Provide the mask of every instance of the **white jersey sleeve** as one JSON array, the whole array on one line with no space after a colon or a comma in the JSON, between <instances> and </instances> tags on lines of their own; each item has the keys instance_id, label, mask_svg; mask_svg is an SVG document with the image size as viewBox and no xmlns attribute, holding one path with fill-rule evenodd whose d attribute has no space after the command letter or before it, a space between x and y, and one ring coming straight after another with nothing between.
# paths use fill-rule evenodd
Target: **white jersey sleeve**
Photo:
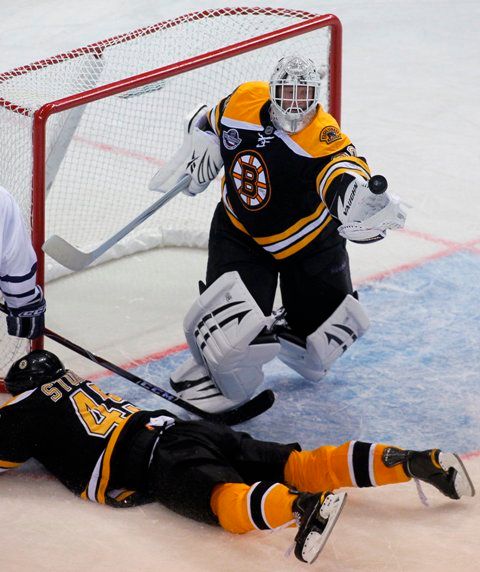
<instances>
[{"instance_id":1,"label":"white jersey sleeve","mask_svg":"<svg viewBox=\"0 0 480 572\"><path fill-rule=\"evenodd\" d=\"M4 188L0 186L0 288L8 308L19 308L28 304L38 297L40 292L36 284L36 277L37 259L18 206L14 199Z\"/></svg>"}]
</instances>

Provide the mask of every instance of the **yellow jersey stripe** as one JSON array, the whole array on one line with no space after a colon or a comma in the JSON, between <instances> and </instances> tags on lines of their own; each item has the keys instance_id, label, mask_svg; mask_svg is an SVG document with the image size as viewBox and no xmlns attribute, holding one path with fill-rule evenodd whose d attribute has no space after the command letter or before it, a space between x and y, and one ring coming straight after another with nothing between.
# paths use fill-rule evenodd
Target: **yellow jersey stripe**
<instances>
[{"instance_id":1,"label":"yellow jersey stripe","mask_svg":"<svg viewBox=\"0 0 480 572\"><path fill-rule=\"evenodd\" d=\"M321 197L323 201L326 201L326 197L331 184L335 178L342 174L347 173L353 175L355 174L361 177L366 178L363 170L357 170L350 168L340 168L332 171L329 176L322 181L319 181L319 177L317 177L317 189L321 190L320 189L320 183L322 183L321 187L322 191Z\"/></svg>"},{"instance_id":2,"label":"yellow jersey stripe","mask_svg":"<svg viewBox=\"0 0 480 572\"><path fill-rule=\"evenodd\" d=\"M347 172L351 170L353 175L360 172L362 177L368 180L370 177L370 170L367 164L361 159L357 157L352 157L344 155L339 155L327 164L318 175L316 181L317 185L317 189L321 197L325 197L325 187L328 180L330 185L332 180L331 175L342 169L346 170L342 172Z\"/></svg>"},{"instance_id":3,"label":"yellow jersey stripe","mask_svg":"<svg viewBox=\"0 0 480 572\"><path fill-rule=\"evenodd\" d=\"M137 491L130 490L126 490L114 497L115 501L117 501L119 502L124 500L129 497Z\"/></svg>"},{"instance_id":4,"label":"yellow jersey stripe","mask_svg":"<svg viewBox=\"0 0 480 572\"><path fill-rule=\"evenodd\" d=\"M226 212L233 225L239 230L249 236L256 242L277 259L283 259L297 252L312 241L333 219L323 203L313 214L306 218L302 219L303 223L295 225L288 230L292 230L296 226L298 227L286 237L283 233L275 236L280 239L273 242L265 242L265 238L260 238L252 237L248 231L227 207ZM300 240L295 240L295 230L299 235ZM308 228L309 224L314 227L310 230ZM288 243L284 245L280 244L284 241ZM302 236L302 230L303 228L304 236ZM314 223L318 220L318 224ZM259 242L263 239L263 243ZM306 224L306 219L309 219Z\"/></svg>"},{"instance_id":5,"label":"yellow jersey stripe","mask_svg":"<svg viewBox=\"0 0 480 572\"><path fill-rule=\"evenodd\" d=\"M290 237L302 228L311 222L319 217L326 208L322 202L318 207L312 214L299 220L293 225L286 230L280 233L266 237L254 237L254 239L258 244L262 245L270 245Z\"/></svg>"},{"instance_id":6,"label":"yellow jersey stripe","mask_svg":"<svg viewBox=\"0 0 480 572\"><path fill-rule=\"evenodd\" d=\"M12 462L8 461L0 460L0 469L12 469L17 467L21 465L23 463L19 462Z\"/></svg>"},{"instance_id":7,"label":"yellow jersey stripe","mask_svg":"<svg viewBox=\"0 0 480 572\"><path fill-rule=\"evenodd\" d=\"M274 259L283 259L288 257L294 254L302 249L317 237L329 223L333 220L331 216L332 215L328 215L323 224L311 233L298 242L283 251L277 253L273 253Z\"/></svg>"},{"instance_id":8,"label":"yellow jersey stripe","mask_svg":"<svg viewBox=\"0 0 480 572\"><path fill-rule=\"evenodd\" d=\"M245 227L241 224L239 220L234 217L228 209L226 209L226 212L232 223L236 228L248 235L250 235L249 234Z\"/></svg>"},{"instance_id":9,"label":"yellow jersey stripe","mask_svg":"<svg viewBox=\"0 0 480 572\"><path fill-rule=\"evenodd\" d=\"M97 500L100 504L105 504L105 497L110 477L110 464L113 451L120 435L126 423L130 417L128 417L124 422L118 425L113 432L110 438L102 461L101 474L97 492L96 494Z\"/></svg>"}]
</instances>

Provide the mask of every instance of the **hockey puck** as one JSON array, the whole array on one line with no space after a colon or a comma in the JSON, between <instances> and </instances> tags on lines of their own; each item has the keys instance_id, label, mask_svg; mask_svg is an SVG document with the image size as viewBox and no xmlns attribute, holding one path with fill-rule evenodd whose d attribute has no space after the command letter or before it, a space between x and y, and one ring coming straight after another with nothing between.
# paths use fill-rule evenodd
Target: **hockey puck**
<instances>
[{"instance_id":1,"label":"hockey puck","mask_svg":"<svg viewBox=\"0 0 480 572\"><path fill-rule=\"evenodd\" d=\"M385 177L381 175L373 175L368 182L369 190L374 194L380 194L384 193L387 189L388 185L387 181Z\"/></svg>"}]
</instances>

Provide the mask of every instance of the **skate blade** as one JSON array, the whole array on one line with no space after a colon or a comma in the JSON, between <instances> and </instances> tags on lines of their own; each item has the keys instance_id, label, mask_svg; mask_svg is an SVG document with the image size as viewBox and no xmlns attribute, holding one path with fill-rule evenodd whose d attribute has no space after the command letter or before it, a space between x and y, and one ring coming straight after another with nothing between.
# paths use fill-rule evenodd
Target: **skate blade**
<instances>
[{"instance_id":1,"label":"skate blade","mask_svg":"<svg viewBox=\"0 0 480 572\"><path fill-rule=\"evenodd\" d=\"M466 496L474 497L475 493L474 486L462 461L456 454L450 453L442 453L439 454L439 462L443 469L448 472L449 468L453 468L457 473L455 477L454 484L455 489L459 497Z\"/></svg>"},{"instance_id":2,"label":"skate blade","mask_svg":"<svg viewBox=\"0 0 480 572\"><path fill-rule=\"evenodd\" d=\"M328 520L325 529L320 533L313 530L307 537L302 548L302 557L306 563L312 564L318 557L329 537L346 501L347 495L346 491L332 495L329 508L327 506L328 514Z\"/></svg>"}]
</instances>

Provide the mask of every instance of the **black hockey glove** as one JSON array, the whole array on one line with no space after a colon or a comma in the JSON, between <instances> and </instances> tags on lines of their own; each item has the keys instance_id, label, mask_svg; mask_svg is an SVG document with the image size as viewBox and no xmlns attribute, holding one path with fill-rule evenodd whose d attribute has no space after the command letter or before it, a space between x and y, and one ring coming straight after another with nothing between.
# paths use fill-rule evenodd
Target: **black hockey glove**
<instances>
[{"instance_id":1,"label":"black hockey glove","mask_svg":"<svg viewBox=\"0 0 480 572\"><path fill-rule=\"evenodd\" d=\"M44 329L44 315L46 308L46 304L42 291L38 286L39 294L37 300L25 306L18 308L8 308L9 312L6 319L7 323L8 333L13 336L24 338L34 339L42 334Z\"/></svg>"}]
</instances>

